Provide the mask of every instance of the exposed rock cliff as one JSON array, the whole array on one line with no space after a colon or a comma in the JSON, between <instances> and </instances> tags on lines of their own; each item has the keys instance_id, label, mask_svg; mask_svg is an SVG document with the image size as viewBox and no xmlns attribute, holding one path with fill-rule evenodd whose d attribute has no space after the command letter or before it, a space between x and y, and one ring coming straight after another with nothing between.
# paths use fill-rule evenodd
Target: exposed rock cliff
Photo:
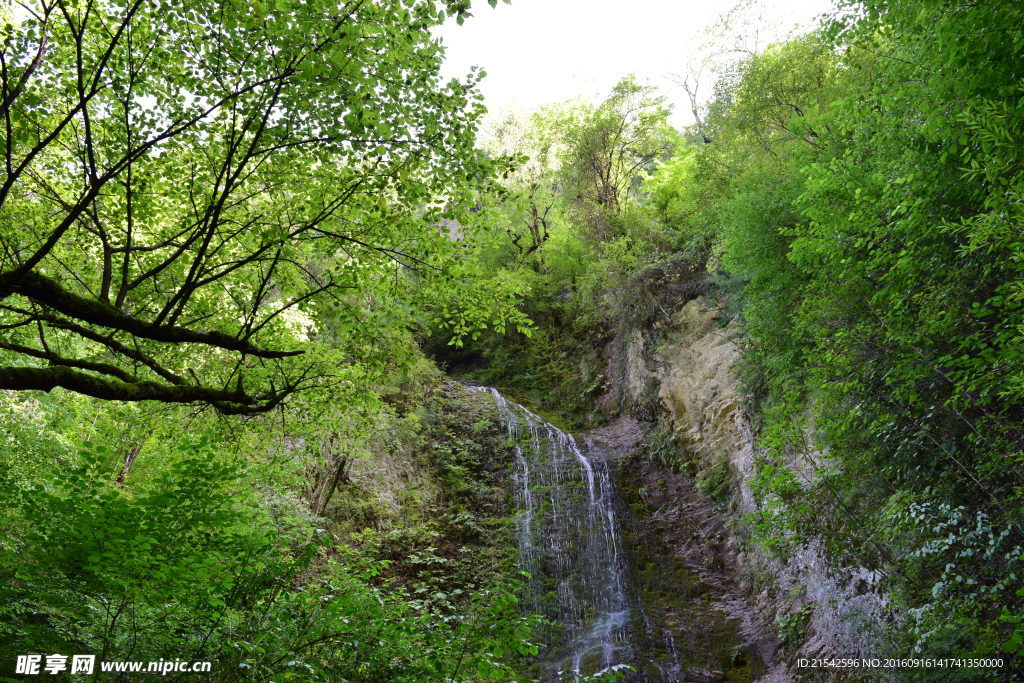
<instances>
[{"instance_id":1,"label":"exposed rock cliff","mask_svg":"<svg viewBox=\"0 0 1024 683\"><path fill-rule=\"evenodd\" d=\"M815 545L801 547L785 560L775 559L749 542L749 529L744 518L759 509L751 484L758 452L736 366L740 358L741 328L737 319L724 320L720 301L701 296L646 330L622 331L606 349L608 390L600 407L607 417L620 412L658 423L647 440L647 454L628 463L646 507L650 527L675 554L694 560L693 536L701 536L707 566L717 567L724 582L731 582L756 605L761 617L785 639L787 659L803 656L861 657L878 656L870 638L885 611L884 600L872 589L878 578L864 569L833 566ZM738 606L734 610L752 635L761 629ZM800 675L800 671L774 669L764 673L774 678ZM759 650L770 660L772 644L759 636ZM816 460L822 454L801 454Z\"/></svg>"}]
</instances>

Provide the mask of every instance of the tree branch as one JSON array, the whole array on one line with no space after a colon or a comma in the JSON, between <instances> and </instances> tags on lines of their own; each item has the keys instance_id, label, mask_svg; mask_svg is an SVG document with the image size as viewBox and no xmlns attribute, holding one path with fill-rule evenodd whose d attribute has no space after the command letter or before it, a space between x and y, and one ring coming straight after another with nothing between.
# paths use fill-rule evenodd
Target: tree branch
<instances>
[{"instance_id":1,"label":"tree branch","mask_svg":"<svg viewBox=\"0 0 1024 683\"><path fill-rule=\"evenodd\" d=\"M288 351L273 351L256 347L247 341L238 339L222 332L193 330L177 326L152 324L124 313L104 302L83 297L66 291L56 282L48 277L29 272L12 285L7 285L11 291L72 318L96 325L121 330L140 337L156 341L176 343L184 342L204 344L263 358L280 358L302 354L302 350ZM6 283L0 280L0 292Z\"/></svg>"}]
</instances>

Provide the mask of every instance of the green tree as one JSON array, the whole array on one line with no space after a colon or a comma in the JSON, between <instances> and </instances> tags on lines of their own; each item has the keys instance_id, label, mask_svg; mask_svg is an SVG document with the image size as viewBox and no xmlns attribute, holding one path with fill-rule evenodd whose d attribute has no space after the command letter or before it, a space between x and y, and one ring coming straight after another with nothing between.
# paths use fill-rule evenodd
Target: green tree
<instances>
[{"instance_id":1,"label":"green tree","mask_svg":"<svg viewBox=\"0 0 1024 683\"><path fill-rule=\"evenodd\" d=\"M493 125L481 142L484 149L494 158L509 157L515 160L514 167L503 176L502 184L507 193L494 198L499 209L487 219L501 225L509 240L502 243L502 262L510 264L524 263L540 274L547 273L546 244L564 222L562 201L556 189L557 157L561 140L557 130L546 124L545 119L551 116L552 107L527 117L515 112L506 114Z\"/></svg>"},{"instance_id":2,"label":"green tree","mask_svg":"<svg viewBox=\"0 0 1024 683\"><path fill-rule=\"evenodd\" d=\"M4 160L0 186L0 389L64 388L106 399L207 403L228 414L266 411L297 389L327 380L337 359L303 353L305 338L316 333L310 318L332 319L336 344L343 346L387 333L409 308L401 302L455 301L468 286L449 268L473 241L452 239L436 225L473 204L468 190L488 177L492 165L472 148L481 105L470 80L442 83L438 72L443 51L429 31L448 16L444 2L221 2L177 3L153 0L72 3L65 0L39 0L25 5L27 16L17 22L7 10L0 21L0 153Z\"/></svg>"},{"instance_id":3,"label":"green tree","mask_svg":"<svg viewBox=\"0 0 1024 683\"><path fill-rule=\"evenodd\" d=\"M741 64L734 81L724 84L705 121L712 131L709 157L721 166L719 197L712 211L720 223L724 266L743 279L742 302L759 394L766 405L759 481L767 501L761 531L780 547L811 536L822 538L835 554L886 573L893 596L914 625L897 646L923 652L995 653L1009 628L999 620L1005 609L1019 612L1021 452L1021 243L1018 229L1021 176L1021 10L1013 5L905 1L853 3L824 30L824 44L810 37L768 49ZM793 457L827 446L811 478Z\"/></svg>"},{"instance_id":4,"label":"green tree","mask_svg":"<svg viewBox=\"0 0 1024 683\"><path fill-rule=\"evenodd\" d=\"M593 239L600 241L622 236L616 220L628 206L630 193L636 196L644 175L654 169L656 162L668 158L674 147L676 134L667 121L669 109L664 98L657 95L653 87L641 85L633 76L621 80L599 106L582 108L577 120L563 120L565 143L561 171L567 194L573 199L578 213L580 227L593 233Z\"/></svg>"}]
</instances>

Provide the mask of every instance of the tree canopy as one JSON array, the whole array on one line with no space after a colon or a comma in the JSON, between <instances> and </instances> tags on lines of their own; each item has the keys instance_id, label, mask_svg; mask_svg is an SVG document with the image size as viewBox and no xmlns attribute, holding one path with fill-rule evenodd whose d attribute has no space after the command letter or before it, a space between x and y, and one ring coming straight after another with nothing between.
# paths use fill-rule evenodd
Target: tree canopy
<instances>
[{"instance_id":1,"label":"tree canopy","mask_svg":"<svg viewBox=\"0 0 1024 683\"><path fill-rule=\"evenodd\" d=\"M105 399L209 403L225 414L267 411L294 390L321 381L330 369L304 348L315 331L310 316L334 319L335 346L354 346L388 330L372 321L403 316L403 300L458 299L459 282L449 266L472 241L471 229L457 241L437 226L443 217L458 215L493 166L472 148L481 107L473 81L442 83L438 69L444 51L429 31L449 14L445 2L204 2L40 0L26 5L27 15L16 21L9 10L0 26L0 152L4 157L0 195L0 389L49 389L58 386ZM431 285L411 293L407 274Z\"/></svg>"}]
</instances>

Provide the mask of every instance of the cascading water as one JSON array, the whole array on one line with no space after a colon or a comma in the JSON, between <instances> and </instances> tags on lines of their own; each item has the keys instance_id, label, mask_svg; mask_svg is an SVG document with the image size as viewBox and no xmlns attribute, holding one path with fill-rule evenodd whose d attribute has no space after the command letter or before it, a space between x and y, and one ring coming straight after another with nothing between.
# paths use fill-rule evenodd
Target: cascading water
<instances>
[{"instance_id":1,"label":"cascading water","mask_svg":"<svg viewBox=\"0 0 1024 683\"><path fill-rule=\"evenodd\" d=\"M753 608L736 607L741 602L722 570L710 569L701 519L713 512L692 502L698 499L684 487L674 492L667 512L678 517L668 540L660 540L639 496L662 496L663 480L638 482L636 469L619 472L620 463L640 437L627 437L620 431L595 431L582 443L524 407L505 398L494 388L470 387L491 397L514 450L513 481L517 510L515 525L521 566L529 575L522 600L526 611L544 616L546 625L537 637L544 646L540 671L529 672L530 680L580 681L603 671L632 667L627 680L672 683L683 681L754 680L765 670L758 643L763 633L742 624L754 624ZM616 477L631 476L627 491L617 490ZM677 509L690 500L693 514L681 515Z\"/></svg>"},{"instance_id":2,"label":"cascading water","mask_svg":"<svg viewBox=\"0 0 1024 683\"><path fill-rule=\"evenodd\" d=\"M565 433L522 406L508 400L495 389L473 387L492 395L500 418L514 444L515 459L514 482L518 513L515 524L522 567L530 575L524 600L527 609L546 617L553 626L546 635L551 655L551 677L572 679L634 661L634 636L630 618L635 608L627 590L627 567L622 551L614 500L614 488L609 463L583 450L573 436Z\"/></svg>"}]
</instances>

